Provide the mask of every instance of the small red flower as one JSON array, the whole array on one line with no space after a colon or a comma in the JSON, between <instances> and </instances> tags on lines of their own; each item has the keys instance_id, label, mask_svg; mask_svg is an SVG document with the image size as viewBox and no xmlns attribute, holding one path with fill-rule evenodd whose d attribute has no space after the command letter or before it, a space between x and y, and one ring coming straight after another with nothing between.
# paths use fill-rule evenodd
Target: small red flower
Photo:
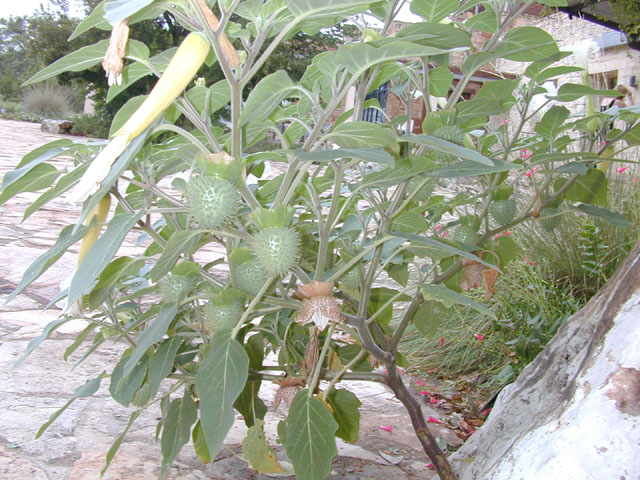
<instances>
[{"instance_id":1,"label":"small red flower","mask_svg":"<svg viewBox=\"0 0 640 480\"><path fill-rule=\"evenodd\" d=\"M529 150L525 148L520 151L520 156L522 159L526 159L532 156L532 153L528 151Z\"/></svg>"},{"instance_id":2,"label":"small red flower","mask_svg":"<svg viewBox=\"0 0 640 480\"><path fill-rule=\"evenodd\" d=\"M627 170L628 168L628 166L624 166L616 170L618 174L620 174Z\"/></svg>"},{"instance_id":3,"label":"small red flower","mask_svg":"<svg viewBox=\"0 0 640 480\"><path fill-rule=\"evenodd\" d=\"M505 126L509 123L509 119L507 119L505 120L497 126L500 127Z\"/></svg>"},{"instance_id":4,"label":"small red flower","mask_svg":"<svg viewBox=\"0 0 640 480\"><path fill-rule=\"evenodd\" d=\"M438 399L434 397L430 397L429 401L431 404L435 404L439 403Z\"/></svg>"},{"instance_id":5,"label":"small red flower","mask_svg":"<svg viewBox=\"0 0 640 480\"><path fill-rule=\"evenodd\" d=\"M497 239L501 238L504 235L501 233L497 233L499 234L496 234L494 238Z\"/></svg>"},{"instance_id":6,"label":"small red flower","mask_svg":"<svg viewBox=\"0 0 640 480\"><path fill-rule=\"evenodd\" d=\"M510 231L506 231L505 230L504 235L508 237L511 236L511 232Z\"/></svg>"},{"instance_id":7,"label":"small red flower","mask_svg":"<svg viewBox=\"0 0 640 480\"><path fill-rule=\"evenodd\" d=\"M527 178L532 178L532 176L536 173L536 169L534 168L533 168L529 170L525 173L525 175Z\"/></svg>"},{"instance_id":8,"label":"small red flower","mask_svg":"<svg viewBox=\"0 0 640 480\"><path fill-rule=\"evenodd\" d=\"M380 426L380 428L390 433L392 433L393 428L392 426L388 426L382 425L384 426Z\"/></svg>"},{"instance_id":9,"label":"small red flower","mask_svg":"<svg viewBox=\"0 0 640 480\"><path fill-rule=\"evenodd\" d=\"M491 412L492 408L488 408L484 410L481 413L482 416L486 416Z\"/></svg>"},{"instance_id":10,"label":"small red flower","mask_svg":"<svg viewBox=\"0 0 640 480\"><path fill-rule=\"evenodd\" d=\"M440 234L439 236L442 238L445 238L446 237L448 232L445 231L441 233Z\"/></svg>"},{"instance_id":11,"label":"small red flower","mask_svg":"<svg viewBox=\"0 0 640 480\"><path fill-rule=\"evenodd\" d=\"M432 394L428 391L421 391L420 394L422 396L429 396Z\"/></svg>"},{"instance_id":12,"label":"small red flower","mask_svg":"<svg viewBox=\"0 0 640 480\"><path fill-rule=\"evenodd\" d=\"M435 231L438 232L442 229L443 226L440 224L439 224L435 226Z\"/></svg>"},{"instance_id":13,"label":"small red flower","mask_svg":"<svg viewBox=\"0 0 640 480\"><path fill-rule=\"evenodd\" d=\"M430 415L426 421L428 423L440 424L441 422L441 421L431 416Z\"/></svg>"},{"instance_id":14,"label":"small red flower","mask_svg":"<svg viewBox=\"0 0 640 480\"><path fill-rule=\"evenodd\" d=\"M427 384L419 380L416 380L415 383L418 386L427 386Z\"/></svg>"},{"instance_id":15,"label":"small red flower","mask_svg":"<svg viewBox=\"0 0 640 480\"><path fill-rule=\"evenodd\" d=\"M425 465L427 466L426 467L429 469L435 469L435 468L433 464L434 463L429 463Z\"/></svg>"},{"instance_id":16,"label":"small red flower","mask_svg":"<svg viewBox=\"0 0 640 480\"><path fill-rule=\"evenodd\" d=\"M439 343L439 347L442 347L443 346L445 341L443 336L442 338L441 336Z\"/></svg>"},{"instance_id":17,"label":"small red flower","mask_svg":"<svg viewBox=\"0 0 640 480\"><path fill-rule=\"evenodd\" d=\"M474 334L474 336L476 339L480 341L484 341L485 339L484 335L480 334Z\"/></svg>"}]
</instances>

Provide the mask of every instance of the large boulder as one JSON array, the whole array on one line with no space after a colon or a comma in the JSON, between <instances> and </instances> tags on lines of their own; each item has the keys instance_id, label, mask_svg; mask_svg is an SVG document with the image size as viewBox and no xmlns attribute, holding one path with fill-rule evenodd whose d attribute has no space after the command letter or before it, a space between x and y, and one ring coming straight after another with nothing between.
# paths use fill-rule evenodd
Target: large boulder
<instances>
[{"instance_id":1,"label":"large boulder","mask_svg":"<svg viewBox=\"0 0 640 480\"><path fill-rule=\"evenodd\" d=\"M635 480L640 479L640 244L638 244L617 273L589 303L566 323L538 357L521 374L516 381L501 392L487 421L451 459L451 464L461 480L549 480L553 479L574 480L598 479Z\"/></svg>"},{"instance_id":2,"label":"large boulder","mask_svg":"<svg viewBox=\"0 0 640 480\"><path fill-rule=\"evenodd\" d=\"M47 119L43 119L41 126L41 130L44 132L56 134L70 134L73 126L73 124L71 121L65 120Z\"/></svg>"}]
</instances>

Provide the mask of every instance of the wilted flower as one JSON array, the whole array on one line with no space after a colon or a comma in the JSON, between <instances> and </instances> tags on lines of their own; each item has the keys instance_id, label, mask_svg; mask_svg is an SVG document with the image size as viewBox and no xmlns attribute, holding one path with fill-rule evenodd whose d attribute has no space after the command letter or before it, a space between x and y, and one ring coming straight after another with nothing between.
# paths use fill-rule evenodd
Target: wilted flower
<instances>
[{"instance_id":1,"label":"wilted flower","mask_svg":"<svg viewBox=\"0 0 640 480\"><path fill-rule=\"evenodd\" d=\"M331 295L334 286L333 282L324 282L314 281L308 284L299 286L295 296L302 300L302 308L298 313L296 320L301 324L305 324L311 321L322 331L327 325L331 321L338 323L343 323L344 319L339 301Z\"/></svg>"},{"instance_id":2,"label":"wilted flower","mask_svg":"<svg viewBox=\"0 0 640 480\"><path fill-rule=\"evenodd\" d=\"M276 380L273 382L278 384L279 388L276 392L274 398L273 409L274 413L282 401L288 407L290 407L294 397L302 388L304 384L303 379L296 377L287 377L280 380Z\"/></svg>"},{"instance_id":3,"label":"wilted flower","mask_svg":"<svg viewBox=\"0 0 640 480\"><path fill-rule=\"evenodd\" d=\"M112 30L110 40L102 65L107 77L109 86L115 85L121 85L122 81L122 73L124 65L124 56L129 35L128 18L117 23Z\"/></svg>"}]
</instances>

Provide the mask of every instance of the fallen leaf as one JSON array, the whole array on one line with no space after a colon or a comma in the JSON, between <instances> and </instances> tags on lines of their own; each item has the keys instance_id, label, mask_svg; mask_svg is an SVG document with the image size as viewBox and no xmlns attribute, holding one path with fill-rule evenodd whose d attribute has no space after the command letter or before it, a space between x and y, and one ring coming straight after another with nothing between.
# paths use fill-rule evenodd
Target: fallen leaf
<instances>
[{"instance_id":1,"label":"fallen leaf","mask_svg":"<svg viewBox=\"0 0 640 480\"><path fill-rule=\"evenodd\" d=\"M404 460L404 455L397 456L389 455L382 451L378 451L379 455L383 458L389 463L393 465L397 465L402 462L403 458Z\"/></svg>"}]
</instances>

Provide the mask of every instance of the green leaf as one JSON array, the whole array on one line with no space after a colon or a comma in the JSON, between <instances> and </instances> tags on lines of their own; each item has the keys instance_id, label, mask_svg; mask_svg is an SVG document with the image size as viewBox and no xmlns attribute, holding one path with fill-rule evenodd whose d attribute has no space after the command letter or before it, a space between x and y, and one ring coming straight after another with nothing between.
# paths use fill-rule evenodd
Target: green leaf
<instances>
[{"instance_id":1,"label":"green leaf","mask_svg":"<svg viewBox=\"0 0 640 480\"><path fill-rule=\"evenodd\" d=\"M69 247L78 241L85 235L88 230L88 226L82 226L74 233L74 225L69 225L62 230L55 244L46 252L40 256L26 269L20 282L14 291L8 296L7 304L25 289L29 285L34 281L52 265L66 252Z\"/></svg>"},{"instance_id":2,"label":"green leaf","mask_svg":"<svg viewBox=\"0 0 640 480\"><path fill-rule=\"evenodd\" d=\"M110 221L104 234L96 240L89 250L72 278L67 299L67 305L71 305L83 295L88 292L93 288L93 283L111 260L117 251L127 235L132 228L143 215L144 211L134 214L122 213L117 215Z\"/></svg>"},{"instance_id":3,"label":"green leaf","mask_svg":"<svg viewBox=\"0 0 640 480\"><path fill-rule=\"evenodd\" d=\"M629 146L633 146L640 145L640 123L627 132L620 138L625 141L626 141Z\"/></svg>"},{"instance_id":4,"label":"green leaf","mask_svg":"<svg viewBox=\"0 0 640 480\"><path fill-rule=\"evenodd\" d=\"M209 96L209 114L213 113L229 103L231 96L230 86L226 80L220 80L209 88L197 86L189 90L186 95L191 102L201 114L204 112L204 107L206 103L207 96Z\"/></svg>"},{"instance_id":5,"label":"green leaf","mask_svg":"<svg viewBox=\"0 0 640 480\"><path fill-rule=\"evenodd\" d=\"M555 105L547 111L539 122L535 125L534 130L539 134L548 139L554 139L562 129L565 121L569 118L570 112L567 108Z\"/></svg>"},{"instance_id":6,"label":"green leaf","mask_svg":"<svg viewBox=\"0 0 640 480\"><path fill-rule=\"evenodd\" d=\"M479 52L468 56L465 60L461 68L462 73L468 76L472 75L475 72L484 65L500 55L488 52Z\"/></svg>"},{"instance_id":7,"label":"green leaf","mask_svg":"<svg viewBox=\"0 0 640 480\"><path fill-rule=\"evenodd\" d=\"M429 93L436 97L446 97L453 84L454 75L448 68L442 67L431 69L428 73L429 87Z\"/></svg>"},{"instance_id":8,"label":"green leaf","mask_svg":"<svg viewBox=\"0 0 640 480\"><path fill-rule=\"evenodd\" d=\"M541 28L528 26L514 28L508 31L498 44L493 53L498 55L508 60L519 62L530 62L544 59L558 53L559 49L552 36Z\"/></svg>"},{"instance_id":9,"label":"green leaf","mask_svg":"<svg viewBox=\"0 0 640 480\"><path fill-rule=\"evenodd\" d=\"M257 420L256 424L248 429L247 436L242 442L244 459L250 464L253 469L262 474L270 474L279 473L284 471L282 467L279 463L276 458L275 452L267 442L264 432L264 424L263 420Z\"/></svg>"},{"instance_id":10,"label":"green leaf","mask_svg":"<svg viewBox=\"0 0 640 480\"><path fill-rule=\"evenodd\" d=\"M304 389L297 393L291 405L285 426L284 447L293 465L296 476L299 480L324 480L331 472L331 467L333 460L337 454L335 435L338 425L325 405L318 399L309 397L308 390Z\"/></svg>"},{"instance_id":11,"label":"green leaf","mask_svg":"<svg viewBox=\"0 0 640 480\"><path fill-rule=\"evenodd\" d=\"M164 420L161 441L161 449L163 456L163 464L161 476L166 472L184 445L190 440L191 426L196 422L198 418L196 405L188 389L185 389L184 397L181 399L176 399L172 401L167 415Z\"/></svg>"},{"instance_id":12,"label":"green leaf","mask_svg":"<svg viewBox=\"0 0 640 480\"><path fill-rule=\"evenodd\" d=\"M394 165L394 158L384 148L376 147L371 148L346 148L308 152L309 151L297 150L293 153L303 161L324 162L345 158L356 158L365 161L382 165Z\"/></svg>"},{"instance_id":13,"label":"green leaf","mask_svg":"<svg viewBox=\"0 0 640 480\"><path fill-rule=\"evenodd\" d=\"M585 85L569 83L564 83L558 90L557 95L553 97L550 96L547 98L561 102L572 102L587 95L597 95L607 97L615 97L621 94L616 90L597 90Z\"/></svg>"},{"instance_id":14,"label":"green leaf","mask_svg":"<svg viewBox=\"0 0 640 480\"><path fill-rule=\"evenodd\" d=\"M471 30L479 30L484 32L493 33L497 30L499 22L496 13L491 9L482 12L474 15L469 18L465 21L464 26Z\"/></svg>"},{"instance_id":15,"label":"green leaf","mask_svg":"<svg viewBox=\"0 0 640 480\"><path fill-rule=\"evenodd\" d=\"M593 168L585 175L581 175L569 188L565 193L565 198L571 201L603 206L607 205L608 181L604 173L597 169ZM565 179L559 179L555 186L556 190L564 183Z\"/></svg>"},{"instance_id":16,"label":"green leaf","mask_svg":"<svg viewBox=\"0 0 640 480\"><path fill-rule=\"evenodd\" d=\"M518 169L523 168L519 165L510 163L497 158L492 160L495 164L492 166L487 166L471 161L465 161L454 163L425 174L429 176L444 178L457 178L481 175L508 171L512 169Z\"/></svg>"},{"instance_id":17,"label":"green leaf","mask_svg":"<svg viewBox=\"0 0 640 480\"><path fill-rule=\"evenodd\" d=\"M410 233L420 233L426 231L428 227L428 223L420 213L409 211L405 211L393 218L390 229L394 231Z\"/></svg>"},{"instance_id":18,"label":"green leaf","mask_svg":"<svg viewBox=\"0 0 640 480\"><path fill-rule=\"evenodd\" d=\"M223 442L235 419L233 404L244 388L248 375L249 360L245 351L239 343L231 337L230 330L222 330L214 336L206 362L199 370L196 375L196 391L200 401L201 421L211 458L215 457L222 447Z\"/></svg>"},{"instance_id":19,"label":"green leaf","mask_svg":"<svg viewBox=\"0 0 640 480\"><path fill-rule=\"evenodd\" d=\"M581 204L577 206L579 210L591 216L604 219L613 225L624 228L629 227L634 224L628 220L623 216L619 213L610 211L604 208L598 207L591 205L585 204Z\"/></svg>"},{"instance_id":20,"label":"green leaf","mask_svg":"<svg viewBox=\"0 0 640 480\"><path fill-rule=\"evenodd\" d=\"M103 8L104 10L104 16L109 23L114 26L119 22L130 17L142 9L151 4L155 0L112 0L105 3Z\"/></svg>"},{"instance_id":21,"label":"green leaf","mask_svg":"<svg viewBox=\"0 0 640 480\"><path fill-rule=\"evenodd\" d=\"M58 328L68 322L72 320L71 318L58 318L48 323L43 330L41 334L37 337L30 340L24 353L16 362L13 367L14 369L18 366L45 340Z\"/></svg>"},{"instance_id":22,"label":"green leaf","mask_svg":"<svg viewBox=\"0 0 640 480\"><path fill-rule=\"evenodd\" d=\"M395 38L421 45L441 49L452 49L471 48L472 46L469 33L453 26L439 23L429 22L419 22L410 24L404 27L396 33ZM369 43L375 46L383 46L389 43L388 37L380 40ZM442 68L446 65L440 65Z\"/></svg>"},{"instance_id":23,"label":"green leaf","mask_svg":"<svg viewBox=\"0 0 640 480\"><path fill-rule=\"evenodd\" d=\"M16 168L6 173L3 178L1 189L3 190L13 183L20 179L35 167L66 152L68 148L72 145L72 141L65 139L60 139L41 146L33 150L24 156Z\"/></svg>"},{"instance_id":24,"label":"green leaf","mask_svg":"<svg viewBox=\"0 0 640 480\"><path fill-rule=\"evenodd\" d=\"M412 12L432 22L438 22L456 11L460 4L459 0L413 0L410 7Z\"/></svg>"},{"instance_id":25,"label":"green leaf","mask_svg":"<svg viewBox=\"0 0 640 480\"><path fill-rule=\"evenodd\" d=\"M207 464L211 462L211 458L202 426L200 421L198 421L195 426L192 433L193 446L199 459L203 464Z\"/></svg>"},{"instance_id":26,"label":"green leaf","mask_svg":"<svg viewBox=\"0 0 640 480\"><path fill-rule=\"evenodd\" d=\"M176 315L178 308L176 305L169 305L162 308L153 322L141 332L137 339L135 350L125 365L122 372L122 378L121 383L126 381L127 377L133 370L141 359L152 345L158 342L163 338ZM119 384L118 388L122 388Z\"/></svg>"},{"instance_id":27,"label":"green leaf","mask_svg":"<svg viewBox=\"0 0 640 480\"><path fill-rule=\"evenodd\" d=\"M74 31L68 39L69 42L73 40L90 29L97 28L104 30L109 30L112 28L104 18L104 4L106 0L101 1L87 17L78 24Z\"/></svg>"},{"instance_id":28,"label":"green leaf","mask_svg":"<svg viewBox=\"0 0 640 480\"><path fill-rule=\"evenodd\" d=\"M8 200L21 193L30 192L34 192L51 186L57 177L60 175L61 171L57 170L54 166L46 163L43 163L36 166L23 175L18 179L8 184L2 191L0 195L0 206Z\"/></svg>"},{"instance_id":29,"label":"green leaf","mask_svg":"<svg viewBox=\"0 0 640 480\"><path fill-rule=\"evenodd\" d=\"M467 296L454 291L442 285L430 285L421 283L420 285L422 288L425 300L432 300L441 302L448 308L456 304L468 306L480 313L488 316L493 319L497 319L496 315L489 309L483 305Z\"/></svg>"},{"instance_id":30,"label":"green leaf","mask_svg":"<svg viewBox=\"0 0 640 480\"><path fill-rule=\"evenodd\" d=\"M383 126L369 122L361 121L354 121L340 124L336 126L330 134L330 138L338 145L345 148L362 149L379 146L388 146L392 145L396 142L396 138L392 130Z\"/></svg>"},{"instance_id":31,"label":"green leaf","mask_svg":"<svg viewBox=\"0 0 640 480\"><path fill-rule=\"evenodd\" d=\"M444 319L449 315L450 309L445 306L441 301L425 301L420 306L414 315L413 322L418 330L427 338L433 338L436 334L438 329L442 324Z\"/></svg>"},{"instance_id":32,"label":"green leaf","mask_svg":"<svg viewBox=\"0 0 640 480\"><path fill-rule=\"evenodd\" d=\"M89 299L89 309L96 309L101 303L107 299L122 277L134 275L144 266L145 262L141 259L136 259L125 256L116 259L109 264L102 272L99 277L98 282L91 292Z\"/></svg>"},{"instance_id":33,"label":"green leaf","mask_svg":"<svg viewBox=\"0 0 640 480\"><path fill-rule=\"evenodd\" d=\"M335 389L326 398L327 402L333 409L333 419L337 422L338 428L335 435L350 443L355 443L358 439L359 434L360 418L359 408L362 404L355 394L345 389Z\"/></svg>"},{"instance_id":34,"label":"green leaf","mask_svg":"<svg viewBox=\"0 0 640 480\"><path fill-rule=\"evenodd\" d=\"M130 357L133 352L133 348L129 348L125 352L111 373L109 391L114 400L126 407L130 404L136 391L142 384L146 374L149 361L149 355L145 355L142 360L138 362L123 382L123 374L124 368Z\"/></svg>"},{"instance_id":35,"label":"green leaf","mask_svg":"<svg viewBox=\"0 0 640 480\"><path fill-rule=\"evenodd\" d=\"M102 62L109 43L108 38L89 46L83 47L63 57L41 70L26 81L23 86L38 83L68 71L79 72L98 64Z\"/></svg>"},{"instance_id":36,"label":"green leaf","mask_svg":"<svg viewBox=\"0 0 640 480\"><path fill-rule=\"evenodd\" d=\"M406 180L416 175L423 174L435 167L435 163L422 157L416 157L414 162L408 161L403 161L397 162L395 166L366 174L361 184L362 187L375 185L383 187L396 185L402 181Z\"/></svg>"},{"instance_id":37,"label":"green leaf","mask_svg":"<svg viewBox=\"0 0 640 480\"><path fill-rule=\"evenodd\" d=\"M280 70L261 79L255 87L251 91L244 106L243 112L240 118L240 125L243 126L250 122L260 122L266 119L281 103L285 99L292 96L294 84L285 70Z\"/></svg>"},{"instance_id":38,"label":"green leaf","mask_svg":"<svg viewBox=\"0 0 640 480\"><path fill-rule=\"evenodd\" d=\"M440 138L428 135L421 134L419 135L406 135L402 137L402 140L427 146L440 152L449 154L462 159L493 167L495 161L488 158L482 155L477 151L464 147L458 145Z\"/></svg>"},{"instance_id":39,"label":"green leaf","mask_svg":"<svg viewBox=\"0 0 640 480\"><path fill-rule=\"evenodd\" d=\"M202 236L202 232L197 230L181 230L172 234L161 256L151 270L149 274L152 281L156 282L167 274L181 255L186 252L192 252L198 244Z\"/></svg>"},{"instance_id":40,"label":"green leaf","mask_svg":"<svg viewBox=\"0 0 640 480\"><path fill-rule=\"evenodd\" d=\"M485 257L501 267L504 268L507 263L517 258L520 254L520 248L516 242L510 237L504 235L496 239L493 239L482 246L485 250L494 252L499 258L497 259L492 255L485 255Z\"/></svg>"},{"instance_id":41,"label":"green leaf","mask_svg":"<svg viewBox=\"0 0 640 480\"><path fill-rule=\"evenodd\" d=\"M562 75L566 75L570 73L579 72L583 70L582 68L575 66L558 66L549 68L539 73L535 77L535 79L540 85L548 80Z\"/></svg>"},{"instance_id":42,"label":"green leaf","mask_svg":"<svg viewBox=\"0 0 640 480\"><path fill-rule=\"evenodd\" d=\"M63 360L67 361L69 356L83 343L86 339L99 325L95 323L91 323L84 328L79 334L77 334L72 344L67 347L63 355Z\"/></svg>"},{"instance_id":43,"label":"green leaf","mask_svg":"<svg viewBox=\"0 0 640 480\"><path fill-rule=\"evenodd\" d=\"M105 465L100 473L101 477L104 475L114 457L125 438L128 432L135 422L140 415L144 410L137 410L131 414L131 416L127 425L123 431L112 445L106 455L105 460Z\"/></svg>"},{"instance_id":44,"label":"green leaf","mask_svg":"<svg viewBox=\"0 0 640 480\"><path fill-rule=\"evenodd\" d=\"M387 271L390 277L401 285L405 287L407 286L409 278L409 272L407 264L393 264L388 267Z\"/></svg>"},{"instance_id":45,"label":"green leaf","mask_svg":"<svg viewBox=\"0 0 640 480\"><path fill-rule=\"evenodd\" d=\"M182 342L181 337L171 337L162 342L150 358L147 377L151 387L151 398L155 397L161 382L170 374L173 369L176 354Z\"/></svg>"},{"instance_id":46,"label":"green leaf","mask_svg":"<svg viewBox=\"0 0 640 480\"><path fill-rule=\"evenodd\" d=\"M508 109L504 108L500 102L494 99L488 98L484 98L476 96L474 99L460 102L456 105L457 116L460 121L464 122L476 116L493 115L500 114Z\"/></svg>"},{"instance_id":47,"label":"green leaf","mask_svg":"<svg viewBox=\"0 0 640 480\"><path fill-rule=\"evenodd\" d=\"M104 372L95 378L89 380L84 384L76 389L72 396L63 407L59 409L50 416L48 421L41 426L35 437L37 440L55 420L78 398L84 398L92 396L98 391L101 381L104 376Z\"/></svg>"},{"instance_id":48,"label":"green leaf","mask_svg":"<svg viewBox=\"0 0 640 480\"><path fill-rule=\"evenodd\" d=\"M29 216L52 200L61 195L72 187L82 176L90 164L86 162L71 170L72 171L60 178L53 187L48 190L41 195L32 203L28 206L24 213L22 221L26 220Z\"/></svg>"},{"instance_id":49,"label":"green leaf","mask_svg":"<svg viewBox=\"0 0 640 480\"><path fill-rule=\"evenodd\" d=\"M246 385L234 404L234 408L243 416L246 425L250 427L254 425L256 420L263 419L268 411L267 407L258 395L261 382L257 381L249 381Z\"/></svg>"}]
</instances>

